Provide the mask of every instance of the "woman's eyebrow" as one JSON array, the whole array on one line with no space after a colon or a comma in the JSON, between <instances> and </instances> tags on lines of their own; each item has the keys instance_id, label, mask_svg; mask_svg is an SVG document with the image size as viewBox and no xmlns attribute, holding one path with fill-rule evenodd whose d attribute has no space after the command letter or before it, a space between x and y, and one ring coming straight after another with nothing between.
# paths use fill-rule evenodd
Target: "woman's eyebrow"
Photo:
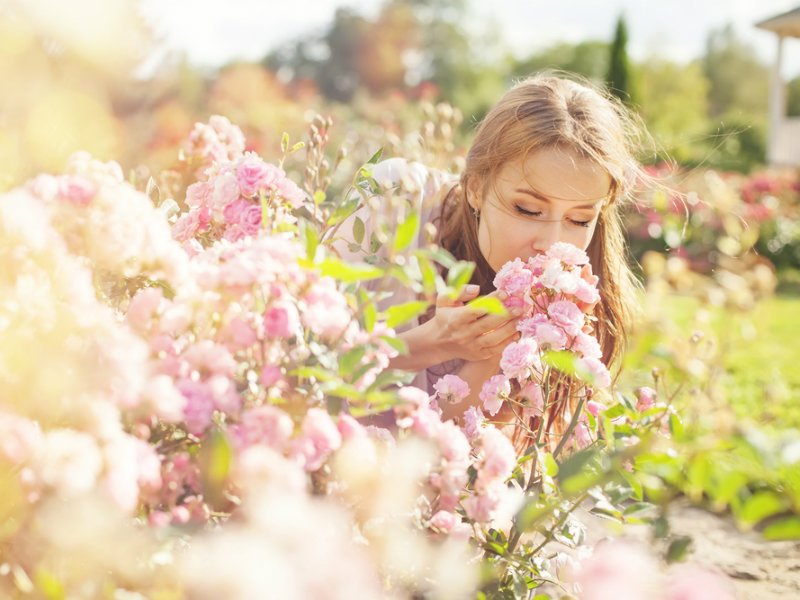
<instances>
[{"instance_id":1,"label":"woman's eyebrow","mask_svg":"<svg viewBox=\"0 0 800 600\"><path fill-rule=\"evenodd\" d=\"M534 198L549 204L550 203L550 199L530 189L519 188L515 190L516 192L532 196ZM583 204L575 206L574 208L581 209L593 209L597 208L597 204L605 198L599 198L593 202Z\"/></svg>"}]
</instances>

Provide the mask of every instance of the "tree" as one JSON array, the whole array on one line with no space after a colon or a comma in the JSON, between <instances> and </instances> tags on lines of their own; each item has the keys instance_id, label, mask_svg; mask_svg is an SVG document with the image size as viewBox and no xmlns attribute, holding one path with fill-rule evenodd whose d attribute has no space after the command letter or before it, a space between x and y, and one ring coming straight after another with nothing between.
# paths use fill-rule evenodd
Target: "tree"
<instances>
[{"instance_id":1,"label":"tree","mask_svg":"<svg viewBox=\"0 0 800 600\"><path fill-rule=\"evenodd\" d=\"M627 46L628 36L627 27L623 15L620 15L616 27L614 38L610 48L609 69L608 68L607 82L609 91L618 97L624 102L628 104L633 104L633 98L630 73L630 65L627 53Z\"/></svg>"},{"instance_id":2,"label":"tree","mask_svg":"<svg viewBox=\"0 0 800 600\"><path fill-rule=\"evenodd\" d=\"M702 65L697 61L684 65L654 57L644 61L637 68L637 91L639 112L656 142L658 149L679 162L699 162L703 160L702 154L706 152L698 142L706 138L709 125L707 114L709 83L703 72Z\"/></svg>"},{"instance_id":3,"label":"tree","mask_svg":"<svg viewBox=\"0 0 800 600\"><path fill-rule=\"evenodd\" d=\"M561 42L547 48L521 61L515 61L512 67L512 75L517 76L526 76L544 69L557 69L579 74L599 84L604 83L608 71L609 43L601 41L585 41L575 44Z\"/></svg>"},{"instance_id":4,"label":"tree","mask_svg":"<svg viewBox=\"0 0 800 600\"><path fill-rule=\"evenodd\" d=\"M745 116L754 114L765 115L768 110L770 72L769 68L757 59L753 48L739 39L732 27L729 25L720 30L712 31L709 35L703 60L704 72L711 85L709 95L710 105L709 109L712 117L723 117L734 112Z\"/></svg>"}]
</instances>

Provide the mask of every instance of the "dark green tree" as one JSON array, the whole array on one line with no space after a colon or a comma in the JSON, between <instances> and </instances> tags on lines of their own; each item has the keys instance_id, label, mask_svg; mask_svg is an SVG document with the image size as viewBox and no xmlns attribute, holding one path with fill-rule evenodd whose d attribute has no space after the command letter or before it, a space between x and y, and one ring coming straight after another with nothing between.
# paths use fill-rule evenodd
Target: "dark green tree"
<instances>
[{"instance_id":1,"label":"dark green tree","mask_svg":"<svg viewBox=\"0 0 800 600\"><path fill-rule=\"evenodd\" d=\"M624 102L629 104L633 103L632 85L629 59L627 53L628 32L624 17L620 15L617 22L614 38L610 48L610 52L607 82L609 91L618 97Z\"/></svg>"}]
</instances>

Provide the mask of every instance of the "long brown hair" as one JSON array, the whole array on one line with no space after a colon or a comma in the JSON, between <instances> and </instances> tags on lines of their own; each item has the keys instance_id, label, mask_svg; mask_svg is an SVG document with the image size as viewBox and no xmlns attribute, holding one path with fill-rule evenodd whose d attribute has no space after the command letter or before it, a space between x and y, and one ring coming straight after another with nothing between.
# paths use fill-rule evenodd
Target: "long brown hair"
<instances>
[{"instance_id":1,"label":"long brown hair","mask_svg":"<svg viewBox=\"0 0 800 600\"><path fill-rule=\"evenodd\" d=\"M467 156L459 184L453 187L445 197L439 228L439 242L457 258L474 262L476 266L472 282L478 284L484 294L493 290L494 272L483 256L478 245L478 220L467 200L467 190L477 188L485 193L504 164L539 150L556 147L566 148L599 164L611 178L610 197L601 210L594 234L587 250L594 271L599 277L600 301L595 310L598 321L597 334L607 366L618 363L626 343L636 301L637 282L629 266L619 209L631 190L632 183L645 175L635 157L644 131L638 120L616 99L577 77L561 73L547 72L520 81L507 91L481 122Z\"/></svg>"}]
</instances>

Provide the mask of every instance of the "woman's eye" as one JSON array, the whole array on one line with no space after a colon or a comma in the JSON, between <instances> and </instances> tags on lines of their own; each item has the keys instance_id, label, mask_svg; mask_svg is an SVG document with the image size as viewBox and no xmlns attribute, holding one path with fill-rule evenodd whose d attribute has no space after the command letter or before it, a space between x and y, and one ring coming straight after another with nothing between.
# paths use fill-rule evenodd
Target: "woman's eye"
<instances>
[{"instance_id":1,"label":"woman's eye","mask_svg":"<svg viewBox=\"0 0 800 600\"><path fill-rule=\"evenodd\" d=\"M541 216L541 211L532 211L525 209L518 205L515 205L517 212L523 215L530 216Z\"/></svg>"},{"instance_id":2,"label":"woman's eye","mask_svg":"<svg viewBox=\"0 0 800 600\"><path fill-rule=\"evenodd\" d=\"M588 227L592 220L582 221L571 219L571 223L577 226L582 227Z\"/></svg>"}]
</instances>

